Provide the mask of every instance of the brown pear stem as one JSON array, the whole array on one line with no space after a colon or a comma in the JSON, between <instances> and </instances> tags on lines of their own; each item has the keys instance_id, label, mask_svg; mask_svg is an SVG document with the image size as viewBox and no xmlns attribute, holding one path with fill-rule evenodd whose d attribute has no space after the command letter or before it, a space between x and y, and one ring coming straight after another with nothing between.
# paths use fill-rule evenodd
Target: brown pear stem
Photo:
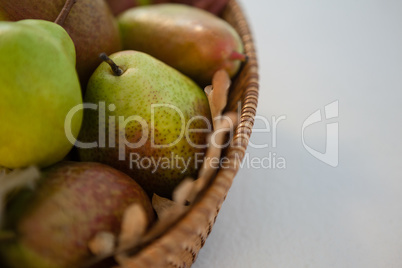
<instances>
[{"instance_id":1,"label":"brown pear stem","mask_svg":"<svg viewBox=\"0 0 402 268\"><path fill-rule=\"evenodd\" d=\"M55 23L61 26L63 26L67 17L69 14L73 6L76 2L78 0L66 0L65 4L63 8L54 22Z\"/></svg>"},{"instance_id":2,"label":"brown pear stem","mask_svg":"<svg viewBox=\"0 0 402 268\"><path fill-rule=\"evenodd\" d=\"M99 56L102 60L109 64L113 72L116 76L121 76L124 72L119 66L115 64L116 63L105 54L107 53L101 53Z\"/></svg>"},{"instance_id":3,"label":"brown pear stem","mask_svg":"<svg viewBox=\"0 0 402 268\"><path fill-rule=\"evenodd\" d=\"M238 60L243 61L243 62L247 60L247 56L244 54L240 53L236 51L234 51L230 54L229 59L232 60Z\"/></svg>"}]
</instances>

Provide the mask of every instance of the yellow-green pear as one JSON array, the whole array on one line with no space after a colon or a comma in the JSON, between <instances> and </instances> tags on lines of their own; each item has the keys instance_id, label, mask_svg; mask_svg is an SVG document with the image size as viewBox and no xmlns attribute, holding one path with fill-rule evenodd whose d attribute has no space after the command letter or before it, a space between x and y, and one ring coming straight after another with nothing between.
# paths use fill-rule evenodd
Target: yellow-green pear
<instances>
[{"instance_id":1,"label":"yellow-green pear","mask_svg":"<svg viewBox=\"0 0 402 268\"><path fill-rule=\"evenodd\" d=\"M60 161L69 152L73 145L73 138L77 136L82 122L82 111L78 111L69 122L68 132L72 137L68 139L65 132L65 120L67 115L72 108L82 103L80 86L75 67L75 53L74 44L65 30L60 26L54 23L40 20L25 20L17 22L0 22L0 137L0 166L11 168L18 168L33 165L44 167Z\"/></svg>"},{"instance_id":2,"label":"yellow-green pear","mask_svg":"<svg viewBox=\"0 0 402 268\"><path fill-rule=\"evenodd\" d=\"M134 178L149 194L154 193L164 196L170 196L174 188L186 177L196 178L198 169L201 165L206 142L206 137L211 128L211 119L208 102L205 94L201 88L189 78L171 67L145 53L134 51L124 51L113 54L108 59L106 55L102 56L111 66L104 62L96 70L89 81L85 97L85 102L94 106L84 111L84 122L79 141L86 144L76 144L81 147L79 151L82 161L96 161L108 164L124 172Z\"/></svg>"}]
</instances>

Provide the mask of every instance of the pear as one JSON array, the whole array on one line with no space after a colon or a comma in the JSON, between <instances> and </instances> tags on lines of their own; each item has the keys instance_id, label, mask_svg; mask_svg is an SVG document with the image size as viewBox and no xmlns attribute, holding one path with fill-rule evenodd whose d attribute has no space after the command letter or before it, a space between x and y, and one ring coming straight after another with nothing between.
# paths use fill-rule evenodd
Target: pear
<instances>
[{"instance_id":1,"label":"pear","mask_svg":"<svg viewBox=\"0 0 402 268\"><path fill-rule=\"evenodd\" d=\"M118 26L116 21L108 6L104 0L78 0L65 22L63 26L71 37L75 45L77 55L77 68L80 79L84 86L92 73L100 63L98 56L101 52L112 53L121 50L121 44ZM0 0L0 11L8 20L15 21L26 19L41 19L49 21L54 21L67 0L15 0L11 1L7 0Z\"/></svg>"},{"instance_id":2,"label":"pear","mask_svg":"<svg viewBox=\"0 0 402 268\"><path fill-rule=\"evenodd\" d=\"M72 108L82 103L81 89L75 67L75 51L73 43L64 29L55 23L37 20L24 20L17 22L0 22L0 92L0 165L9 168L18 168L31 165L48 166L61 160L70 150L74 141L66 137L64 125L66 116ZM72 138L77 137L82 123L82 111L78 111L70 120Z\"/></svg>"},{"instance_id":3,"label":"pear","mask_svg":"<svg viewBox=\"0 0 402 268\"><path fill-rule=\"evenodd\" d=\"M243 44L237 32L225 21L209 12L193 7L181 4L161 4L132 8L120 15L118 19L122 36L123 48L142 51L155 57L173 67L196 81L203 86L210 84L214 73L220 69L225 69L232 78L236 74L245 58L243 54Z\"/></svg>"},{"instance_id":4,"label":"pear","mask_svg":"<svg viewBox=\"0 0 402 268\"><path fill-rule=\"evenodd\" d=\"M107 164L120 170L131 176L150 194L154 192L162 196L169 197L176 186L186 177L195 177L205 149L206 136L211 127L210 123L211 119L208 102L205 94L197 84L176 70L147 54L136 51L121 51L108 57L103 54L103 59L107 62L100 65L90 79L85 97L85 102L97 105L99 109L87 109L84 113L84 124L78 140L86 146L96 141L97 145L87 149L79 145L79 153L82 161L95 161Z\"/></svg>"},{"instance_id":5,"label":"pear","mask_svg":"<svg viewBox=\"0 0 402 268\"><path fill-rule=\"evenodd\" d=\"M10 267L39 268L65 268L78 267L91 257L88 247L88 242L99 232L108 232L118 235L120 231L123 214L126 208L135 203L140 205L146 213L148 222L153 222L154 214L149 198L140 186L128 176L110 167L97 163L62 162L44 171L34 190L26 189L19 192L12 198L7 207L5 229L16 233L16 238L0 242L0 255Z\"/></svg>"}]
</instances>

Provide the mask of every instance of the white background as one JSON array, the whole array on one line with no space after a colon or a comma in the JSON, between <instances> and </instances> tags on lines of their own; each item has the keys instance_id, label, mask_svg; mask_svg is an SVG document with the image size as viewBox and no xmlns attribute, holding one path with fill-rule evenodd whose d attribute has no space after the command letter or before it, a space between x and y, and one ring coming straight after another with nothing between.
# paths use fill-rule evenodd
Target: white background
<instances>
[{"instance_id":1,"label":"white background","mask_svg":"<svg viewBox=\"0 0 402 268\"><path fill-rule=\"evenodd\" d=\"M264 149L248 148L249 157L268 157L270 152L286 159L286 169L244 167L237 175L212 232L193 267L231 267L236 268L259 267L402 267L402 141L402 28L402 1L396 0L307 0L303 1L291 0L271 1L243 0L242 4L251 25L258 50L260 69L260 93L258 114L265 117L272 123L271 117L285 115L286 119L279 123L277 131L277 147L272 147L272 133L253 133L252 141L257 144L269 143L269 147ZM334 168L316 159L304 149L301 139L301 130L304 120L315 111L336 100L339 100L339 118L329 122L339 122L339 166ZM310 126L305 132L307 144L316 150L325 151L326 121ZM264 128L264 124L260 119L254 128Z\"/></svg>"}]
</instances>

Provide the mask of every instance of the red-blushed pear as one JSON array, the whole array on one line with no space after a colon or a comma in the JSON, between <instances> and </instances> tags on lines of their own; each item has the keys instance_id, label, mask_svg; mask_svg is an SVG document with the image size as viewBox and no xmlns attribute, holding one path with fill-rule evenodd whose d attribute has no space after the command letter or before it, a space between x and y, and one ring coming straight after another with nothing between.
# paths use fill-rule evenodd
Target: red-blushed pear
<instances>
[{"instance_id":1,"label":"red-blushed pear","mask_svg":"<svg viewBox=\"0 0 402 268\"><path fill-rule=\"evenodd\" d=\"M232 78L239 70L241 63L247 58L243 54L243 45L241 39L233 27L221 18L201 9L181 4L160 4L133 8L121 14L118 18L122 36L123 48L142 51L155 57L185 74L203 86L209 85L215 72L220 69L225 69Z\"/></svg>"},{"instance_id":2,"label":"red-blushed pear","mask_svg":"<svg viewBox=\"0 0 402 268\"><path fill-rule=\"evenodd\" d=\"M91 149L79 148L81 160L101 162L112 166L131 176L150 194L155 193L166 197L170 196L174 188L186 177L195 177L206 147L206 137L211 125L209 106L205 93L196 83L173 68L145 53L134 51L123 51L111 55L109 59L105 54L101 56L106 62L101 64L94 73L89 82L84 99L86 103L102 104L106 105L104 113L99 110L86 109L84 113L84 123L79 138L81 142L92 143L97 140L98 144ZM98 138L104 136L103 142Z\"/></svg>"},{"instance_id":3,"label":"red-blushed pear","mask_svg":"<svg viewBox=\"0 0 402 268\"><path fill-rule=\"evenodd\" d=\"M98 58L99 53L104 52L111 53L121 50L121 45L118 27L115 19L107 4L104 0L76 0L76 3L72 9L63 26L65 30L69 33L75 45L77 56L77 70L82 84L85 85L90 76L100 62ZM15 0L11 1L7 0L0 0L0 12L4 15L7 20L16 21L24 19L41 19L50 21L54 21L67 0Z\"/></svg>"},{"instance_id":4,"label":"red-blushed pear","mask_svg":"<svg viewBox=\"0 0 402 268\"><path fill-rule=\"evenodd\" d=\"M15 238L0 242L0 255L9 267L16 268L65 268L78 267L93 257L88 248L88 244L99 232L107 232L118 236L120 232L124 213L126 209L134 204L141 206L145 213L148 224L154 220L154 213L149 198L140 186L130 177L108 166L98 163L62 162L45 170L34 189L23 189L11 198L6 211L4 229L15 233Z\"/></svg>"}]
</instances>

